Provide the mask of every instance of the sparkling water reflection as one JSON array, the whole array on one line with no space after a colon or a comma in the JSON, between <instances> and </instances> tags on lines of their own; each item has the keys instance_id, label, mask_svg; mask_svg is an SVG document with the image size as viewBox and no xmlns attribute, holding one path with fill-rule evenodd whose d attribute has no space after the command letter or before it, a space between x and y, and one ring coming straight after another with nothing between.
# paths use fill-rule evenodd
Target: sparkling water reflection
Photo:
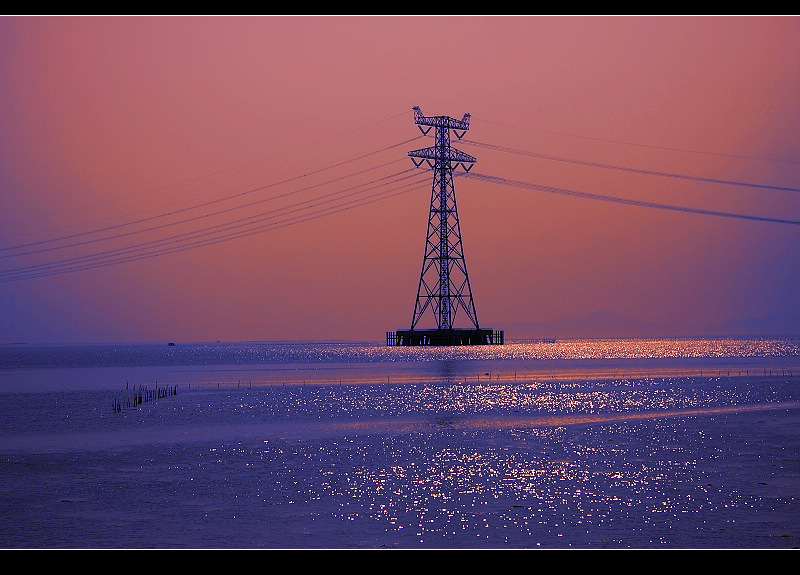
<instances>
[{"instance_id":1,"label":"sparkling water reflection","mask_svg":"<svg viewBox=\"0 0 800 575\"><path fill-rule=\"evenodd\" d=\"M225 547L579 548L796 547L800 537L800 405L797 340L627 341L515 344L494 349L408 350L350 344L224 344L161 346L14 349L0 368L0 498L4 510L0 524L0 545L7 547ZM139 386L176 385L178 393L114 413L110 405Z\"/></svg>"}]
</instances>

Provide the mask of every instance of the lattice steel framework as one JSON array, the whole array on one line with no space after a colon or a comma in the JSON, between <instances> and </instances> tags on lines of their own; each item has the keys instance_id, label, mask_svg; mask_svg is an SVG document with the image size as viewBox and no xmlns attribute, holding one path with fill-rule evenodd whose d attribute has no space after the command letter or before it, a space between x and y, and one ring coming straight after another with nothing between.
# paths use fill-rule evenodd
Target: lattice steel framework
<instances>
[{"instance_id":1,"label":"lattice steel framework","mask_svg":"<svg viewBox=\"0 0 800 575\"><path fill-rule=\"evenodd\" d=\"M480 329L465 262L453 180L453 170L460 168L468 172L477 159L451 147L451 130L460 141L469 128L470 113L459 120L446 116L424 116L419 107L414 107L414 119L422 133L427 134L435 127L435 146L407 152L416 166L426 163L434 170L425 251L411 326L412 331L428 309L432 309L439 330L452 330L457 312L462 309L475 328Z\"/></svg>"}]
</instances>

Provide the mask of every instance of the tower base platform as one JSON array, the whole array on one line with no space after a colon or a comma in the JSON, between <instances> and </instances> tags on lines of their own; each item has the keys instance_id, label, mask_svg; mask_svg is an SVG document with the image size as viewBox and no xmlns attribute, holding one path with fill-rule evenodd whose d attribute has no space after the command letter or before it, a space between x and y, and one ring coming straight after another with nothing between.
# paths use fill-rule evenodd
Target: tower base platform
<instances>
[{"instance_id":1,"label":"tower base platform","mask_svg":"<svg viewBox=\"0 0 800 575\"><path fill-rule=\"evenodd\" d=\"M399 330L395 332L387 332L387 346L455 346L478 345L504 345L504 332L491 329L454 329L448 330L431 329L427 330Z\"/></svg>"}]
</instances>

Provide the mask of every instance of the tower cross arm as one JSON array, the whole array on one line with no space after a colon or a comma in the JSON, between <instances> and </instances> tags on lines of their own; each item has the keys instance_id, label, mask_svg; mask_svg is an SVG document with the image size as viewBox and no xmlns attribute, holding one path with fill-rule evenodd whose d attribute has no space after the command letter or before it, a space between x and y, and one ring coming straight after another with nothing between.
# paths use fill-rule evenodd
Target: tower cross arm
<instances>
[{"instance_id":1,"label":"tower cross arm","mask_svg":"<svg viewBox=\"0 0 800 575\"><path fill-rule=\"evenodd\" d=\"M408 152L408 156L414 158L418 158L434 160L440 159L441 151L438 147L430 147ZM453 162L472 163L476 163L476 158L457 149L451 147L449 150L449 157L443 159Z\"/></svg>"},{"instance_id":2,"label":"tower cross arm","mask_svg":"<svg viewBox=\"0 0 800 575\"><path fill-rule=\"evenodd\" d=\"M424 125L442 128L447 128L461 131L465 131L469 129L470 114L466 112L461 120L446 116L424 116L419 107L413 107L415 123L418 125Z\"/></svg>"}]
</instances>

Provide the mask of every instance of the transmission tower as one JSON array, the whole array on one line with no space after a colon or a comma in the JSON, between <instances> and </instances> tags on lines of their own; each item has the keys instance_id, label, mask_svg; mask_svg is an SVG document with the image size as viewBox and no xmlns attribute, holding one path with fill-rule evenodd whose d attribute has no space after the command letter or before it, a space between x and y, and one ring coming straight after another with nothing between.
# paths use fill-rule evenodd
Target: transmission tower
<instances>
[{"instance_id":1,"label":"transmission tower","mask_svg":"<svg viewBox=\"0 0 800 575\"><path fill-rule=\"evenodd\" d=\"M465 114L461 120L445 116L424 116L419 107L414 107L414 119L421 132L426 135L435 127L435 146L407 152L417 167L425 163L434 170L424 256L410 329L387 333L387 345L466 345L503 343L503 333L480 328L471 290L464 254L453 179L453 171L460 168L468 172L477 159L451 146L451 131L460 140L469 128L470 113ZM437 328L433 330L416 330L417 324L429 309L435 317ZM460 309L472 324L471 328L455 328L455 318Z\"/></svg>"}]
</instances>

